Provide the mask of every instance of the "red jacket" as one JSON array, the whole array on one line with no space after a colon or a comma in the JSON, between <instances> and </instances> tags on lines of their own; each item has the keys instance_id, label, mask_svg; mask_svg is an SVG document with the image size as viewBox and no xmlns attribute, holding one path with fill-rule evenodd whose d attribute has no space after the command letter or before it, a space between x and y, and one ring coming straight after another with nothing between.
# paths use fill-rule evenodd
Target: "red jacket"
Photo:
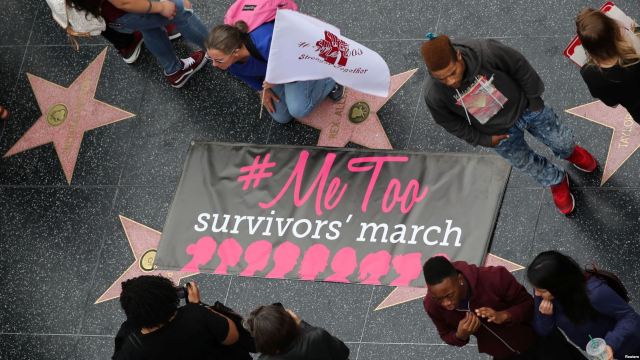
<instances>
[{"instance_id":1,"label":"red jacket","mask_svg":"<svg viewBox=\"0 0 640 360\"><path fill-rule=\"evenodd\" d=\"M452 264L466 279L471 289L471 298L469 302L470 311L483 307L489 307L496 311L509 311L512 320L507 324L497 325L481 318L482 324L474 335L477 339L479 352L491 355L497 359L507 358L516 354L509 347L523 354L533 344L535 336L531 325L534 301L532 297L520 283L503 267L478 267L462 261L457 261ZM434 323L441 338L448 344L456 346L465 346L469 341L462 341L455 336L459 322L465 317L465 311L457 310L447 310L434 301L427 295L424 300L424 308ZM459 304L459 309L466 306L466 302Z\"/></svg>"}]
</instances>

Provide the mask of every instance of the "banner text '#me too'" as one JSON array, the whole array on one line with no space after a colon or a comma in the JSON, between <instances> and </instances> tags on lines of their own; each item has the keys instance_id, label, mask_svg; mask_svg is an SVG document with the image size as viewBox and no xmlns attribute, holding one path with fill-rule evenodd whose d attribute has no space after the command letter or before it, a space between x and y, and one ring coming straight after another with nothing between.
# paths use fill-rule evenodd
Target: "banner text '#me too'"
<instances>
[{"instance_id":1,"label":"banner text '#me too'","mask_svg":"<svg viewBox=\"0 0 640 360\"><path fill-rule=\"evenodd\" d=\"M315 194L315 213L321 216L325 210L332 210L338 206L349 186L338 175L329 180L329 174L335 164L336 153L326 153L323 165L309 188L302 195L302 184L309 155L309 151L301 151L297 162L287 181L272 200L257 204L264 209L271 209L283 199L294 183L293 204L297 207L304 206ZM429 237L430 233L442 234L443 230L440 226L411 226L410 241L406 242L408 226L404 224L396 224L392 229L392 234L388 236L390 226L385 223L360 223L360 234L356 241L401 243L416 244L416 240L422 230L423 243L430 246L436 245L447 246L449 236L455 234L455 246L461 246L462 229L452 226L452 220L446 220L447 225L444 238L440 241ZM380 205L380 210L384 213L388 213L399 207L400 212L406 214L411 211L415 204L424 200L429 190L427 186L421 187L416 179L409 180L405 188L398 178L393 178L387 183ZM263 236L271 236L271 226L275 217L234 215L234 224L228 227L231 214L199 213L194 229L199 232L205 231L210 227L211 231L236 234L241 223L246 222L250 235L254 235L264 220L266 226ZM343 225L342 221L315 220L315 227L312 220L307 219L281 218L277 217L275 221L279 238L286 235L288 228L296 238L304 238L313 232L312 239L320 239L320 231L326 224L325 237L332 241L340 237L340 229ZM360 206L362 213L366 213L373 193L377 186L379 177L385 163L396 162L406 162L410 159L406 156L370 156L353 158L348 161L347 167L350 172L355 173L369 172L370 178ZM255 158L253 167L272 167L278 165L274 162L269 163L269 154L265 154L262 164L258 164L259 156ZM239 182L249 180L247 175L237 177ZM218 225L218 220L221 215L224 220L221 226ZM240 170L250 171L250 167L244 167ZM247 190L250 186L246 183L243 189ZM353 215L348 215L347 224ZM273 209L270 215L275 215Z\"/></svg>"}]
</instances>

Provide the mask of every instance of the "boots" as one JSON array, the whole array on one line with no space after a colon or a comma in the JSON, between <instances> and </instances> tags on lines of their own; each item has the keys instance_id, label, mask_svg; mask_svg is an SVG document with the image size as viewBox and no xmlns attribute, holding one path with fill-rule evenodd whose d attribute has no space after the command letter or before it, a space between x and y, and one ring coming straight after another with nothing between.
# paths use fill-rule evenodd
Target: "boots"
<instances>
[{"instance_id":1,"label":"boots","mask_svg":"<svg viewBox=\"0 0 640 360\"><path fill-rule=\"evenodd\" d=\"M568 177L565 173L565 176L559 184L553 185L550 187L555 205L562 214L567 215L573 211L575 207L575 201L573 196L570 191Z\"/></svg>"},{"instance_id":2,"label":"boots","mask_svg":"<svg viewBox=\"0 0 640 360\"><path fill-rule=\"evenodd\" d=\"M578 169L584 172L590 173L594 171L597 167L597 163L595 159L588 151L581 147L576 145L572 153L566 160L570 162Z\"/></svg>"}]
</instances>

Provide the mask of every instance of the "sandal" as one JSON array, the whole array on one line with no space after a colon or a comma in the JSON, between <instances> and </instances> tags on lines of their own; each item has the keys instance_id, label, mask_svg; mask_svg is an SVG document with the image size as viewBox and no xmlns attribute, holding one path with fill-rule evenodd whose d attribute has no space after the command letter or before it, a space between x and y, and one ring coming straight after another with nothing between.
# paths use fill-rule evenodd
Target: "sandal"
<instances>
[{"instance_id":1,"label":"sandal","mask_svg":"<svg viewBox=\"0 0 640 360\"><path fill-rule=\"evenodd\" d=\"M2 106L0 106L0 119L2 120L6 120L9 118L10 114L9 110Z\"/></svg>"}]
</instances>

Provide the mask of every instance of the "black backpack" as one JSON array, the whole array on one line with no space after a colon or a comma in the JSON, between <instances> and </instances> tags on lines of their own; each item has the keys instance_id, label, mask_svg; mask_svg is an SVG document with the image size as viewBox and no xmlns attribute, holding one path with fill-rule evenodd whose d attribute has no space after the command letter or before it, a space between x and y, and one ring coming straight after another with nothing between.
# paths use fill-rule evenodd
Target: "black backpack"
<instances>
[{"instance_id":1,"label":"black backpack","mask_svg":"<svg viewBox=\"0 0 640 360\"><path fill-rule=\"evenodd\" d=\"M599 269L593 264L591 269L585 269L586 273L602 280L624 300L629 304L630 300L631 300L629 296L628 291L622 282L617 275L611 272L605 270Z\"/></svg>"}]
</instances>

